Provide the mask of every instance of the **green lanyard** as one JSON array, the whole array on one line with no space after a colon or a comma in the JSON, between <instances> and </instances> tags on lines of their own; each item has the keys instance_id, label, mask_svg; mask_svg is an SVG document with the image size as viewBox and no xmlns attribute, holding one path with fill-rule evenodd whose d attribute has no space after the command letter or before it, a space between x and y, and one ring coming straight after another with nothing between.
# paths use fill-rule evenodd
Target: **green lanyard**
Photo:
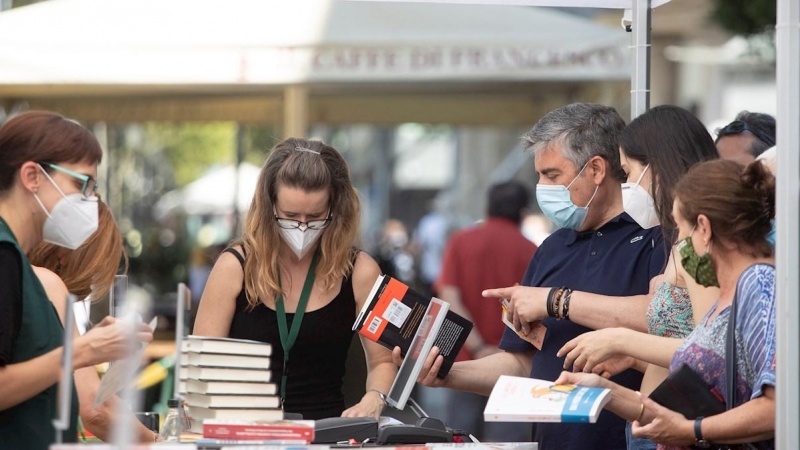
<instances>
[{"instance_id":1,"label":"green lanyard","mask_svg":"<svg viewBox=\"0 0 800 450\"><path fill-rule=\"evenodd\" d=\"M314 283L316 274L316 267L319 259L320 253L318 248L314 254L307 274L292 323L290 331L288 328L283 295L279 295L276 299L276 305L278 324L280 339L284 354L284 359L283 372L281 380L280 394L281 402L285 402L288 371L289 354L296 340Z\"/></svg>"}]
</instances>

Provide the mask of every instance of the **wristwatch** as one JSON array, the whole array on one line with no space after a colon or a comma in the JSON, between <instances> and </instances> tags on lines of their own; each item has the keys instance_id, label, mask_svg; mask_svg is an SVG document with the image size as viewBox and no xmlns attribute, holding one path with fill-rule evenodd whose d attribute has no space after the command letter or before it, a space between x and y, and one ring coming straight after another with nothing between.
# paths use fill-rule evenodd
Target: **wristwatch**
<instances>
[{"instance_id":1,"label":"wristwatch","mask_svg":"<svg viewBox=\"0 0 800 450\"><path fill-rule=\"evenodd\" d=\"M701 427L701 422L705 418L701 416L696 419L694 425L694 431L696 440L695 445L697 448L706 449L711 447L711 443L707 439L703 438Z\"/></svg>"},{"instance_id":2,"label":"wristwatch","mask_svg":"<svg viewBox=\"0 0 800 450\"><path fill-rule=\"evenodd\" d=\"M379 390L374 388L370 388L368 392L371 391L377 393L377 394L382 401L384 405L384 407L388 405L387 398L385 394Z\"/></svg>"}]
</instances>

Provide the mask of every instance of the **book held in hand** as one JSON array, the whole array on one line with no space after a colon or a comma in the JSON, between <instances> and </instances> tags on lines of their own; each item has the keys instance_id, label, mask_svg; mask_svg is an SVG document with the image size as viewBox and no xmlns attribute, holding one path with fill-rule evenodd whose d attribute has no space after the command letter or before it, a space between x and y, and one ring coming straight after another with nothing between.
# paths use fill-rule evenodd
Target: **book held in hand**
<instances>
[{"instance_id":1,"label":"book held in hand","mask_svg":"<svg viewBox=\"0 0 800 450\"><path fill-rule=\"evenodd\" d=\"M488 422L550 422L595 423L602 409L610 399L610 389L569 385L556 385L551 381L503 375L499 378L490 395L484 413L484 420Z\"/></svg>"},{"instance_id":2,"label":"book held in hand","mask_svg":"<svg viewBox=\"0 0 800 450\"><path fill-rule=\"evenodd\" d=\"M537 321L532 324L532 326L527 335L522 332L515 329L512 321L508 318L510 303L508 299L502 299L501 303L502 311L501 319L504 324L518 335L522 339L532 344L537 350L541 350L546 332L546 326L543 325L541 321Z\"/></svg>"},{"instance_id":3,"label":"book held in hand","mask_svg":"<svg viewBox=\"0 0 800 450\"><path fill-rule=\"evenodd\" d=\"M352 328L361 335L390 349L399 346L404 357L407 353L430 301L430 297L424 296L398 280L381 274L377 279ZM463 346L473 326L471 322L452 311L448 311L444 322L437 336L435 343L444 359L443 363L438 375L441 379L447 375L458 353Z\"/></svg>"},{"instance_id":4,"label":"book held in hand","mask_svg":"<svg viewBox=\"0 0 800 450\"><path fill-rule=\"evenodd\" d=\"M706 417L726 412L726 404L723 396L705 382L702 377L686 364L682 364L677 370L669 374L667 378L650 394L649 398L671 410L682 414L688 419L694 420L699 417Z\"/></svg>"}]
</instances>

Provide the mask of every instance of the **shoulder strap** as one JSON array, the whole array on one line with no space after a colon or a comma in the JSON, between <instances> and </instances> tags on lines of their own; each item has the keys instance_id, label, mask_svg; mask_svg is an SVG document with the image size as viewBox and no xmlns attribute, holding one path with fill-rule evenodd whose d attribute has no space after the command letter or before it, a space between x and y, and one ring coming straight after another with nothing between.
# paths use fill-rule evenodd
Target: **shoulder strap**
<instances>
[{"instance_id":1,"label":"shoulder strap","mask_svg":"<svg viewBox=\"0 0 800 450\"><path fill-rule=\"evenodd\" d=\"M735 406L736 394L736 375L737 365L736 338L735 334L739 286L737 282L737 286L730 310L726 343L726 353L725 357L726 365L726 409L731 409Z\"/></svg>"},{"instance_id":2,"label":"shoulder strap","mask_svg":"<svg viewBox=\"0 0 800 450\"><path fill-rule=\"evenodd\" d=\"M737 362L736 339L735 332L736 326L739 283L737 280L737 285L730 312L726 342L726 353L725 357L726 363L726 409L729 410L735 407L736 399L736 378ZM756 447L749 443L744 443L743 448L750 450L756 450Z\"/></svg>"},{"instance_id":3,"label":"shoulder strap","mask_svg":"<svg viewBox=\"0 0 800 450\"><path fill-rule=\"evenodd\" d=\"M244 257L235 249L231 247L227 248L222 253L227 252L235 256L242 266L243 268L245 262Z\"/></svg>"}]
</instances>

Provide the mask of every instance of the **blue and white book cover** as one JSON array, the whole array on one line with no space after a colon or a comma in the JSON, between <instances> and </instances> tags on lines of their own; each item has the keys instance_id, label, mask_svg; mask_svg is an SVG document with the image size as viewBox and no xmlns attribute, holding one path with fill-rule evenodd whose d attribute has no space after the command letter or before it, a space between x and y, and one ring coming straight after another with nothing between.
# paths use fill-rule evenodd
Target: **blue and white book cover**
<instances>
[{"instance_id":1,"label":"blue and white book cover","mask_svg":"<svg viewBox=\"0 0 800 450\"><path fill-rule=\"evenodd\" d=\"M503 422L556 422L595 423L602 409L610 399L609 390L602 388L567 385L556 385L551 381L509 376L501 376L496 383L488 400L483 416L486 421Z\"/></svg>"}]
</instances>

